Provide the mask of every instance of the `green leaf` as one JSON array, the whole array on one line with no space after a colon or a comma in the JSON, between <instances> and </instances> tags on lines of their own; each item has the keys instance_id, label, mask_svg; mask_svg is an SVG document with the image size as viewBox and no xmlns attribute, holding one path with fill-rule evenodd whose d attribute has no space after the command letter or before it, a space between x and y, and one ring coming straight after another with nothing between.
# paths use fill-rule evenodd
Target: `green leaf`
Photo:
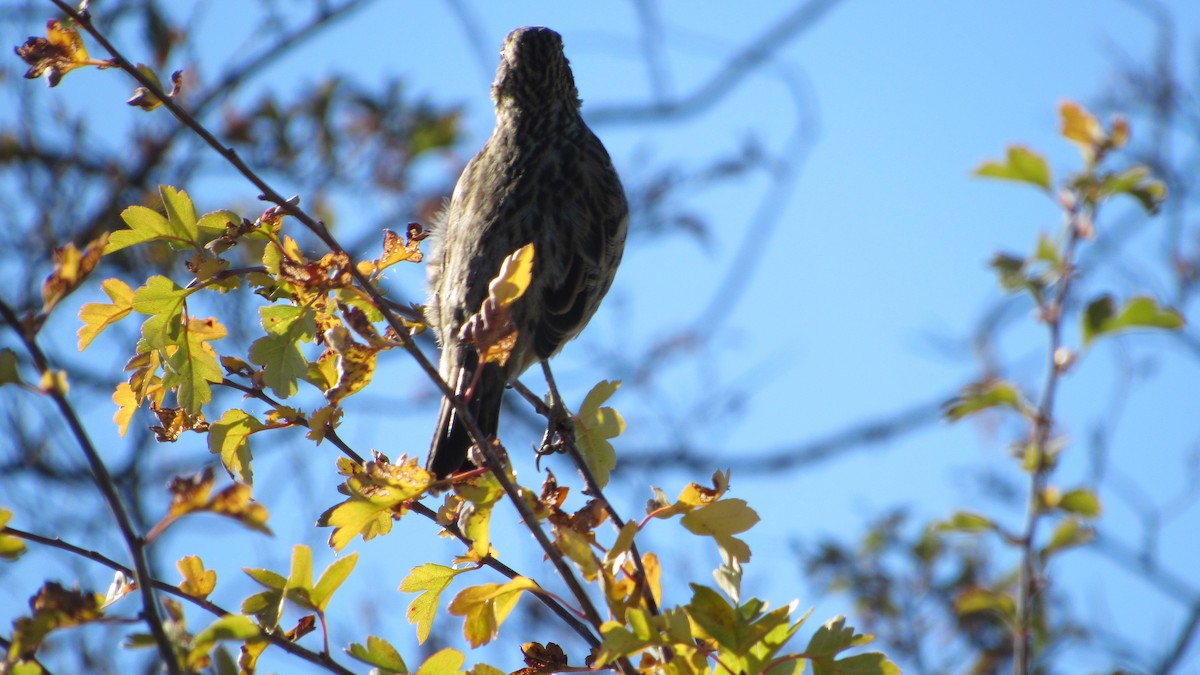
<instances>
[{"instance_id":1,"label":"green leaf","mask_svg":"<svg viewBox=\"0 0 1200 675\"><path fill-rule=\"evenodd\" d=\"M1015 614L1015 606L1012 596L1005 594L999 594L984 588L973 588L960 593L956 599L954 609L960 616L980 612L993 612L1007 620L1011 620Z\"/></svg>"},{"instance_id":2,"label":"green leaf","mask_svg":"<svg viewBox=\"0 0 1200 675\"><path fill-rule=\"evenodd\" d=\"M230 224L237 224L241 222L241 217L237 214L231 211L225 210L221 210L208 213L202 216L197 222L197 229L204 231L210 234L224 234L227 226Z\"/></svg>"},{"instance_id":3,"label":"green leaf","mask_svg":"<svg viewBox=\"0 0 1200 675\"><path fill-rule=\"evenodd\" d=\"M1079 519L1074 517L1066 517L1058 524L1051 535L1050 541L1041 552L1043 559L1048 558L1050 554L1070 548L1081 546L1091 542L1094 538L1094 533L1091 528L1085 527Z\"/></svg>"},{"instance_id":4,"label":"green leaf","mask_svg":"<svg viewBox=\"0 0 1200 675\"><path fill-rule=\"evenodd\" d=\"M154 275L148 279L146 284L138 289L134 294L131 303L132 310L142 314L155 315L167 313L178 313L182 311L183 302L188 293L168 278L160 275Z\"/></svg>"},{"instance_id":5,"label":"green leaf","mask_svg":"<svg viewBox=\"0 0 1200 675\"><path fill-rule=\"evenodd\" d=\"M998 530L996 524L990 519L977 513L960 511L953 514L950 519L937 523L937 530L942 531L950 531L976 533Z\"/></svg>"},{"instance_id":6,"label":"green leaf","mask_svg":"<svg viewBox=\"0 0 1200 675\"><path fill-rule=\"evenodd\" d=\"M1156 214L1167 197L1167 190L1165 184L1150 177L1149 169L1142 165L1136 165L1120 173L1106 175L1099 185L1103 195L1116 195L1125 194L1135 198L1148 214Z\"/></svg>"},{"instance_id":7,"label":"green leaf","mask_svg":"<svg viewBox=\"0 0 1200 675\"><path fill-rule=\"evenodd\" d=\"M621 381L603 381L596 384L587 395L575 419L577 444L593 476L601 487L605 486L616 463L616 454L609 439L619 436L625 429L625 422L619 413L611 407L601 407L620 387Z\"/></svg>"},{"instance_id":8,"label":"green leaf","mask_svg":"<svg viewBox=\"0 0 1200 675\"><path fill-rule=\"evenodd\" d=\"M121 219L131 228L112 232L104 250L105 255L115 252L130 246L150 241L169 238L171 234L170 224L164 216L153 210L143 206L136 205L126 208L121 214Z\"/></svg>"},{"instance_id":9,"label":"green leaf","mask_svg":"<svg viewBox=\"0 0 1200 675\"><path fill-rule=\"evenodd\" d=\"M369 635L365 647L358 643L352 643L345 653L358 660L378 668L380 675L390 675L410 672L398 651L391 644L381 638Z\"/></svg>"},{"instance_id":10,"label":"green leaf","mask_svg":"<svg viewBox=\"0 0 1200 675\"><path fill-rule=\"evenodd\" d=\"M298 380L305 377L309 364L300 348L301 343L313 341L316 329L314 315L311 309L287 305L273 305L260 309L262 326L268 335L253 342L250 351L250 361L264 367L264 382L278 396L286 398L298 392Z\"/></svg>"},{"instance_id":11,"label":"green leaf","mask_svg":"<svg viewBox=\"0 0 1200 675\"><path fill-rule=\"evenodd\" d=\"M738 634L738 619L733 606L716 592L709 588L692 582L693 597L685 609L690 617L714 640L725 650L740 653L743 647Z\"/></svg>"},{"instance_id":12,"label":"green leaf","mask_svg":"<svg viewBox=\"0 0 1200 675\"><path fill-rule=\"evenodd\" d=\"M455 483L455 491L457 495L470 503L471 507L465 519L459 523L464 535L471 540L470 556L477 560L491 553L490 524L492 514L495 506L504 496L503 488L492 474L488 473L464 482Z\"/></svg>"},{"instance_id":13,"label":"green leaf","mask_svg":"<svg viewBox=\"0 0 1200 675\"><path fill-rule=\"evenodd\" d=\"M943 407L943 413L950 421L954 422L979 412L998 407L1012 409L1024 415L1030 414L1032 407L1013 384L1004 380L994 379L979 383L974 383L965 387L959 397L948 402Z\"/></svg>"},{"instance_id":14,"label":"green leaf","mask_svg":"<svg viewBox=\"0 0 1200 675\"><path fill-rule=\"evenodd\" d=\"M1145 296L1130 298L1118 313L1115 307L1115 302L1112 296L1106 294L1089 303L1083 314L1082 334L1085 347L1101 335L1110 334L1140 328L1177 330L1185 324L1183 317L1173 309L1160 307L1154 299Z\"/></svg>"},{"instance_id":15,"label":"green leaf","mask_svg":"<svg viewBox=\"0 0 1200 675\"><path fill-rule=\"evenodd\" d=\"M251 346L249 356L251 362L264 368L263 381L277 397L290 398L298 392L298 380L307 376L308 362L296 341L286 336L266 336L256 340Z\"/></svg>"},{"instance_id":16,"label":"green leaf","mask_svg":"<svg viewBox=\"0 0 1200 675\"><path fill-rule=\"evenodd\" d=\"M18 367L18 358L16 352L9 348L0 348L0 385L7 384L21 384L22 382Z\"/></svg>"},{"instance_id":17,"label":"green leaf","mask_svg":"<svg viewBox=\"0 0 1200 675\"><path fill-rule=\"evenodd\" d=\"M249 436L268 427L243 410L234 408L226 411L220 420L210 425L208 439L210 452L220 455L222 464L230 475L249 485L253 483L252 456L248 441Z\"/></svg>"},{"instance_id":18,"label":"green leaf","mask_svg":"<svg viewBox=\"0 0 1200 675\"><path fill-rule=\"evenodd\" d=\"M208 652L218 641L227 640L246 640L261 635L261 629L248 616L229 614L216 620L195 636L193 652Z\"/></svg>"},{"instance_id":19,"label":"green leaf","mask_svg":"<svg viewBox=\"0 0 1200 675\"><path fill-rule=\"evenodd\" d=\"M210 383L221 382L223 377L217 353L208 342L223 338L226 334L225 327L212 318L206 319L190 319L184 327L182 338L178 343L178 348L169 354L164 363L163 386L176 389L177 401L181 407L194 414L199 412L202 406L212 400Z\"/></svg>"},{"instance_id":20,"label":"green leaf","mask_svg":"<svg viewBox=\"0 0 1200 675\"><path fill-rule=\"evenodd\" d=\"M976 176L1023 182L1036 186L1047 192L1051 189L1052 179L1049 167L1045 159L1039 154L1025 147L1015 145L1009 147L1004 161L990 161L982 163L975 171Z\"/></svg>"},{"instance_id":21,"label":"green leaf","mask_svg":"<svg viewBox=\"0 0 1200 675\"><path fill-rule=\"evenodd\" d=\"M1092 518L1100 516L1102 509L1100 499L1093 490L1080 488L1063 493L1056 506L1065 511L1085 517Z\"/></svg>"},{"instance_id":22,"label":"green leaf","mask_svg":"<svg viewBox=\"0 0 1200 675\"><path fill-rule=\"evenodd\" d=\"M358 553L354 552L333 562L324 570L311 593L311 598L313 603L319 611L324 613L333 594L348 577L356 565Z\"/></svg>"},{"instance_id":23,"label":"green leaf","mask_svg":"<svg viewBox=\"0 0 1200 675\"><path fill-rule=\"evenodd\" d=\"M24 541L16 537L0 533L0 559L7 560L15 560L23 554L26 548ZM0 508L0 531L3 530L11 519L12 513L9 509Z\"/></svg>"},{"instance_id":24,"label":"green leaf","mask_svg":"<svg viewBox=\"0 0 1200 675\"><path fill-rule=\"evenodd\" d=\"M1001 288L1007 292L1028 291L1036 299L1041 298L1044 291L1046 282L1039 276L1030 271L1030 262L1024 258L1005 253L996 253L989 262L989 266L997 273ZM1039 247L1038 255L1043 253Z\"/></svg>"},{"instance_id":25,"label":"green leaf","mask_svg":"<svg viewBox=\"0 0 1200 675\"><path fill-rule=\"evenodd\" d=\"M311 599L312 581L312 555L310 547L300 544L293 546L293 554L291 560L291 566L284 590L287 597L296 601L308 609L317 609Z\"/></svg>"},{"instance_id":26,"label":"green leaf","mask_svg":"<svg viewBox=\"0 0 1200 675\"><path fill-rule=\"evenodd\" d=\"M198 233L195 210L192 201L186 192L167 185L160 185L160 196L164 204L168 222L172 232L183 241L194 247L199 248Z\"/></svg>"},{"instance_id":27,"label":"green leaf","mask_svg":"<svg viewBox=\"0 0 1200 675\"><path fill-rule=\"evenodd\" d=\"M441 594L456 576L464 571L431 563L427 563L413 569L400 585L399 591L413 593L420 592L407 609L407 619L417 626L418 643L424 644L430 634L434 618L437 614Z\"/></svg>"},{"instance_id":28,"label":"green leaf","mask_svg":"<svg viewBox=\"0 0 1200 675\"><path fill-rule=\"evenodd\" d=\"M873 637L857 634L853 628L845 625L845 616L836 616L828 621L814 634L804 652L815 660L820 657L831 657L845 650L868 643Z\"/></svg>"},{"instance_id":29,"label":"green leaf","mask_svg":"<svg viewBox=\"0 0 1200 675\"><path fill-rule=\"evenodd\" d=\"M269 570L264 569L242 568L246 573L257 582L268 588L268 590L251 596L245 599L240 607L242 612L256 617L264 628L269 630L278 626L281 616L284 597L284 589L287 579Z\"/></svg>"},{"instance_id":30,"label":"green leaf","mask_svg":"<svg viewBox=\"0 0 1200 675\"><path fill-rule=\"evenodd\" d=\"M831 670L814 664L814 674L831 673L838 675L900 675L901 669L894 663L888 660L885 654L878 652L869 652L844 658L834 662Z\"/></svg>"}]
</instances>

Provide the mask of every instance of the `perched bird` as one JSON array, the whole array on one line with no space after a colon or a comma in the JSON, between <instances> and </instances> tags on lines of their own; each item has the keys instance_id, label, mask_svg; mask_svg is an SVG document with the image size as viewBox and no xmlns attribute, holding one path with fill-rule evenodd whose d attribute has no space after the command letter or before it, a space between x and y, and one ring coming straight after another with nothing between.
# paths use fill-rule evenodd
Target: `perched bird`
<instances>
[{"instance_id":1,"label":"perched bird","mask_svg":"<svg viewBox=\"0 0 1200 675\"><path fill-rule=\"evenodd\" d=\"M440 374L461 398L475 382L467 407L485 435L495 436L504 387L534 363L548 359L584 329L610 287L623 251L628 225L628 203L606 149L582 120L577 89L559 34L547 28L527 27L514 30L505 40L492 91L496 123L489 140L465 168L456 185L443 224L438 228L428 268L430 295L425 313L441 344ZM479 309L504 259L523 245L534 244L532 279L527 291L512 307L512 320L519 334L507 364L484 363L478 377L479 357L473 345L464 344L460 332L465 321ZM426 468L440 477L472 466L466 456L473 442L449 399L443 400Z\"/></svg>"}]
</instances>

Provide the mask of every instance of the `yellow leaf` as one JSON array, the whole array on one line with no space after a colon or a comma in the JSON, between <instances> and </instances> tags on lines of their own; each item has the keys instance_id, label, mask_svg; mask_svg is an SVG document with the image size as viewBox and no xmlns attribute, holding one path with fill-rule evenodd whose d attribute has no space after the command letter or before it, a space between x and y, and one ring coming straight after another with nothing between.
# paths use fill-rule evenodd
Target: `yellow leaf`
<instances>
[{"instance_id":1,"label":"yellow leaf","mask_svg":"<svg viewBox=\"0 0 1200 675\"><path fill-rule=\"evenodd\" d=\"M83 323L78 332L78 348L81 352L106 328L129 315L132 310L133 290L124 282L119 279L112 278L104 281L101 285L103 290L113 303L87 303L80 309L79 317Z\"/></svg>"},{"instance_id":2,"label":"yellow leaf","mask_svg":"<svg viewBox=\"0 0 1200 675\"><path fill-rule=\"evenodd\" d=\"M247 412L235 408L225 412L221 419L210 426L208 440L209 451L220 456L223 465L230 476L249 484L253 483L252 455L249 443L249 436L268 427Z\"/></svg>"},{"instance_id":3,"label":"yellow leaf","mask_svg":"<svg viewBox=\"0 0 1200 675\"><path fill-rule=\"evenodd\" d=\"M430 656L418 669L414 675L457 675L462 672L462 666L465 661L465 655L453 648L445 648Z\"/></svg>"},{"instance_id":4,"label":"yellow leaf","mask_svg":"<svg viewBox=\"0 0 1200 675\"><path fill-rule=\"evenodd\" d=\"M35 79L45 74L51 87L56 86L67 72L86 65L109 65L109 63L91 60L79 34L72 23L51 20L47 23L46 38L31 37L14 51L30 67L23 76L28 79Z\"/></svg>"},{"instance_id":5,"label":"yellow leaf","mask_svg":"<svg viewBox=\"0 0 1200 675\"><path fill-rule=\"evenodd\" d=\"M504 491L494 476L488 473L473 478L467 481L460 481L454 484L455 493L463 500L459 508L458 523L461 530L472 542L467 560L477 561L492 553L490 542L490 520L494 505L504 496Z\"/></svg>"},{"instance_id":6,"label":"yellow leaf","mask_svg":"<svg viewBox=\"0 0 1200 675\"><path fill-rule=\"evenodd\" d=\"M50 275L44 280L42 288L43 304L43 314L48 314L57 303L79 287L100 262L109 235L105 233L90 243L81 253L72 242L56 249L53 253L54 268Z\"/></svg>"},{"instance_id":7,"label":"yellow leaf","mask_svg":"<svg viewBox=\"0 0 1200 675\"><path fill-rule=\"evenodd\" d=\"M500 625L515 606L523 592L538 589L537 584L526 577L518 577L504 584L485 584L467 588L460 592L449 605L450 614L464 617L464 635L474 648L489 642L496 637Z\"/></svg>"},{"instance_id":8,"label":"yellow leaf","mask_svg":"<svg viewBox=\"0 0 1200 675\"><path fill-rule=\"evenodd\" d=\"M345 398L361 390L371 382L376 365L376 358L379 348L358 343L351 338L348 330L340 325L325 333L327 343L337 356L337 384L325 392L327 400L334 405L338 405Z\"/></svg>"},{"instance_id":9,"label":"yellow leaf","mask_svg":"<svg viewBox=\"0 0 1200 675\"><path fill-rule=\"evenodd\" d=\"M45 393L57 393L61 395L66 395L69 391L69 386L66 371L48 369L42 373L39 389Z\"/></svg>"},{"instance_id":10,"label":"yellow leaf","mask_svg":"<svg viewBox=\"0 0 1200 675\"><path fill-rule=\"evenodd\" d=\"M200 557L196 556L186 556L177 561L177 567L185 580L179 584L179 588L184 592L194 597L205 598L215 589L217 575L214 570L206 570Z\"/></svg>"},{"instance_id":11,"label":"yellow leaf","mask_svg":"<svg viewBox=\"0 0 1200 675\"><path fill-rule=\"evenodd\" d=\"M382 255L373 263L367 263L372 268L371 272L380 271L392 265L405 261L417 263L422 261L423 255L419 247L420 242L428 237L428 233L417 223L410 223L407 230L405 240L392 230L385 230Z\"/></svg>"},{"instance_id":12,"label":"yellow leaf","mask_svg":"<svg viewBox=\"0 0 1200 675\"><path fill-rule=\"evenodd\" d=\"M25 542L18 538L0 533L0 559L7 560L14 560L24 553L26 549ZM12 512L6 509L0 508L0 531L6 527L12 516Z\"/></svg>"},{"instance_id":13,"label":"yellow leaf","mask_svg":"<svg viewBox=\"0 0 1200 675\"><path fill-rule=\"evenodd\" d=\"M409 621L417 626L417 635L419 644L424 644L430 634L433 622L437 612L440 595L457 575L465 571L431 563L428 563L414 568L399 586L399 591L412 593L421 592L410 605L406 615Z\"/></svg>"},{"instance_id":14,"label":"yellow leaf","mask_svg":"<svg viewBox=\"0 0 1200 675\"><path fill-rule=\"evenodd\" d=\"M603 381L596 384L587 395L575 419L577 443L591 472L601 487L605 486L616 463L616 455L613 447L609 440L618 436L625 430L625 423L621 415L612 407L601 407L620 387L621 381Z\"/></svg>"},{"instance_id":15,"label":"yellow leaf","mask_svg":"<svg viewBox=\"0 0 1200 675\"><path fill-rule=\"evenodd\" d=\"M118 406L118 410L114 415L113 420L117 427L120 436L124 437L135 413L139 406L137 398L129 384L123 382L118 385L112 397L112 402Z\"/></svg>"},{"instance_id":16,"label":"yellow leaf","mask_svg":"<svg viewBox=\"0 0 1200 675\"><path fill-rule=\"evenodd\" d=\"M758 514L741 499L724 499L686 513L681 520L681 524L694 534L713 537L721 549L727 552L729 556L743 563L748 562L750 558L750 549L743 541L733 536L749 529L760 520Z\"/></svg>"},{"instance_id":17,"label":"yellow leaf","mask_svg":"<svg viewBox=\"0 0 1200 675\"><path fill-rule=\"evenodd\" d=\"M1085 158L1089 161L1094 157L1096 148L1105 141L1105 134L1098 120L1089 112L1076 102L1070 101L1065 101L1060 105L1061 127L1061 134L1079 147Z\"/></svg>"},{"instance_id":18,"label":"yellow leaf","mask_svg":"<svg viewBox=\"0 0 1200 675\"><path fill-rule=\"evenodd\" d=\"M398 464L390 464L386 458L376 452L376 459L361 467L352 463L340 464L340 468L349 472L349 477L339 490L350 498L325 511L318 520L318 526L335 528L329 539L329 545L339 552L356 536L361 534L365 541L391 531L393 515L404 512L404 503L424 493L433 479L429 472L419 466L416 459L404 459Z\"/></svg>"},{"instance_id":19,"label":"yellow leaf","mask_svg":"<svg viewBox=\"0 0 1200 675\"><path fill-rule=\"evenodd\" d=\"M503 261L499 274L489 284L489 299L494 298L498 307L506 307L510 305L522 296L528 288L532 278L532 268L534 257L534 245L530 243L525 245L510 255Z\"/></svg>"},{"instance_id":20,"label":"yellow leaf","mask_svg":"<svg viewBox=\"0 0 1200 675\"><path fill-rule=\"evenodd\" d=\"M199 476L173 478L168 488L172 495L172 502L166 515L151 531L146 537L152 540L182 516L198 512L208 512L232 518L252 529L271 534L270 530L265 524L269 515L266 508L252 500L249 486L236 483L212 495L213 475L211 467Z\"/></svg>"}]
</instances>

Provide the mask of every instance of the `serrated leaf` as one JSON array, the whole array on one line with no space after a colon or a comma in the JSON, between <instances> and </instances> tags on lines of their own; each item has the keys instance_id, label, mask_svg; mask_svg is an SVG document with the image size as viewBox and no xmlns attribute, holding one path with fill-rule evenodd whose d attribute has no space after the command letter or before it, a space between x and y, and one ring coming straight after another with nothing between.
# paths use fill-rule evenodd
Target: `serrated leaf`
<instances>
[{"instance_id":1,"label":"serrated leaf","mask_svg":"<svg viewBox=\"0 0 1200 675\"><path fill-rule=\"evenodd\" d=\"M695 534L712 537L720 548L733 558L743 563L749 562L751 553L749 547L745 542L732 536L750 529L760 520L756 512L742 499L724 499L686 513L681 520L681 524L687 529Z\"/></svg>"},{"instance_id":2,"label":"serrated leaf","mask_svg":"<svg viewBox=\"0 0 1200 675\"><path fill-rule=\"evenodd\" d=\"M436 616L441 593L445 590L454 578L463 571L432 563L428 563L414 568L399 586L399 591L411 593L422 593L413 600L407 611L408 620L417 626L417 633L419 644L424 644L430 634L433 622Z\"/></svg>"},{"instance_id":3,"label":"serrated leaf","mask_svg":"<svg viewBox=\"0 0 1200 675\"><path fill-rule=\"evenodd\" d=\"M468 503L463 506L459 519L459 525L464 535L471 540L471 547L468 558L478 560L491 553L490 526L491 518L494 507L504 496L503 488L492 474L488 473L465 481L460 481L454 484L455 493Z\"/></svg>"},{"instance_id":4,"label":"serrated leaf","mask_svg":"<svg viewBox=\"0 0 1200 675\"><path fill-rule=\"evenodd\" d=\"M355 567L359 554L355 552L336 560L324 570L312 590L311 599L317 610L324 613L333 594L348 577Z\"/></svg>"},{"instance_id":5,"label":"serrated leaf","mask_svg":"<svg viewBox=\"0 0 1200 675\"><path fill-rule=\"evenodd\" d=\"M329 545L336 551L341 551L356 536L361 535L364 541L369 541L375 537L389 533L392 526L391 507L364 499L352 498L326 510L318 519L318 526L335 528L328 540Z\"/></svg>"},{"instance_id":6,"label":"serrated leaf","mask_svg":"<svg viewBox=\"0 0 1200 675\"><path fill-rule=\"evenodd\" d=\"M115 252L133 245L155 240L169 238L171 234L171 228L166 218L161 214L145 206L135 205L126 208L121 214L122 219L130 229L113 231L104 250L105 255Z\"/></svg>"},{"instance_id":7,"label":"serrated leaf","mask_svg":"<svg viewBox=\"0 0 1200 675\"><path fill-rule=\"evenodd\" d=\"M117 427L120 436L124 437L135 413L139 407L137 397L129 383L123 382L116 387L111 399L119 408L114 415L113 420Z\"/></svg>"},{"instance_id":8,"label":"serrated leaf","mask_svg":"<svg viewBox=\"0 0 1200 675\"><path fill-rule=\"evenodd\" d=\"M285 336L264 336L253 343L249 351L249 357L251 362L264 368L263 381L275 395L281 398L288 398L298 393L298 380L306 377L309 365L299 345L295 340Z\"/></svg>"},{"instance_id":9,"label":"serrated leaf","mask_svg":"<svg viewBox=\"0 0 1200 675\"><path fill-rule=\"evenodd\" d=\"M814 663L814 675L822 675L826 673L833 675L900 675L901 669L881 652L869 652L836 660L829 669Z\"/></svg>"},{"instance_id":10,"label":"serrated leaf","mask_svg":"<svg viewBox=\"0 0 1200 675\"><path fill-rule=\"evenodd\" d=\"M348 462L344 466L348 479L338 490L350 498L325 511L318 520L318 526L335 528L329 539L330 546L339 551L360 533L365 541L391 531L393 510L424 492L433 480L432 476L413 459L408 459L399 464L392 464L376 453L376 459L363 466Z\"/></svg>"},{"instance_id":11,"label":"serrated leaf","mask_svg":"<svg viewBox=\"0 0 1200 675\"><path fill-rule=\"evenodd\" d=\"M463 589L451 602L448 608L451 614L464 617L464 635L472 647L478 647L491 641L496 637L500 626L515 606L522 593L539 588L536 583L526 577L518 577L503 584L484 584Z\"/></svg>"},{"instance_id":12,"label":"serrated leaf","mask_svg":"<svg viewBox=\"0 0 1200 675\"><path fill-rule=\"evenodd\" d=\"M184 242L194 247L199 248L198 233L195 210L192 201L186 192L167 185L160 185L159 190L171 231Z\"/></svg>"},{"instance_id":13,"label":"serrated leaf","mask_svg":"<svg viewBox=\"0 0 1200 675\"><path fill-rule=\"evenodd\" d=\"M453 648L444 648L431 656L420 666L414 675L457 675L462 672L462 666L465 661L465 655Z\"/></svg>"},{"instance_id":14,"label":"serrated leaf","mask_svg":"<svg viewBox=\"0 0 1200 675\"><path fill-rule=\"evenodd\" d=\"M226 411L220 420L212 423L209 428L208 443L209 451L220 456L223 465L229 475L249 485L253 483L252 454L248 441L249 436L268 427L244 410L234 408Z\"/></svg>"},{"instance_id":15,"label":"serrated leaf","mask_svg":"<svg viewBox=\"0 0 1200 675\"><path fill-rule=\"evenodd\" d=\"M1118 312L1113 297L1106 294L1089 303L1083 314L1082 334L1084 345L1089 345L1096 337L1139 328L1177 330L1185 324L1183 317L1173 309L1160 307L1154 299L1142 296L1131 298Z\"/></svg>"},{"instance_id":16,"label":"serrated leaf","mask_svg":"<svg viewBox=\"0 0 1200 675\"><path fill-rule=\"evenodd\" d=\"M738 619L733 606L716 592L707 587L692 583L691 587L694 594L685 609L690 618L702 628L705 634L713 639L725 650L729 650L736 654L741 651L741 646L737 633ZM650 636L638 636L644 639Z\"/></svg>"},{"instance_id":17,"label":"serrated leaf","mask_svg":"<svg viewBox=\"0 0 1200 675\"><path fill-rule=\"evenodd\" d=\"M119 279L112 278L102 282L101 287L112 303L87 303L80 309L79 316L83 324L78 331L78 348L81 352L106 328L129 315L132 309L133 290L124 282Z\"/></svg>"},{"instance_id":18,"label":"serrated leaf","mask_svg":"<svg viewBox=\"0 0 1200 675\"><path fill-rule=\"evenodd\" d=\"M857 634L853 627L844 625L846 620L844 616L836 616L825 623L811 638L804 652L816 661L822 657L831 657L848 649L865 644L871 640L872 636Z\"/></svg>"},{"instance_id":19,"label":"serrated leaf","mask_svg":"<svg viewBox=\"0 0 1200 675\"><path fill-rule=\"evenodd\" d=\"M189 319L184 326L176 349L170 350L164 363L163 386L175 390L178 404L190 413L198 413L203 405L212 401L211 383L220 383L223 377L216 350L208 343L225 337L227 329L213 318L201 319Z\"/></svg>"},{"instance_id":20,"label":"serrated leaf","mask_svg":"<svg viewBox=\"0 0 1200 675\"><path fill-rule=\"evenodd\" d=\"M1049 166L1044 157L1026 147L1015 145L1009 147L1004 161L986 161L975 170L975 176L1008 180L1030 184L1049 192L1052 186L1052 178Z\"/></svg>"},{"instance_id":21,"label":"serrated leaf","mask_svg":"<svg viewBox=\"0 0 1200 675\"><path fill-rule=\"evenodd\" d=\"M185 593L195 597L206 598L215 588L218 574L213 570L205 570L200 556L186 556L177 561L176 565L183 577L183 581L179 584L179 588Z\"/></svg>"},{"instance_id":22,"label":"serrated leaf","mask_svg":"<svg viewBox=\"0 0 1200 675\"><path fill-rule=\"evenodd\" d=\"M365 646L358 643L352 643L349 648L345 650L347 654L358 660L378 668L381 675L390 675L410 672L400 654L391 644L379 637L368 635Z\"/></svg>"},{"instance_id":23,"label":"serrated leaf","mask_svg":"<svg viewBox=\"0 0 1200 675\"><path fill-rule=\"evenodd\" d=\"M98 265L102 256L108 235L106 233L89 243L82 252L71 241L55 249L52 256L53 268L42 284L43 315L47 315L62 299L77 290Z\"/></svg>"},{"instance_id":24,"label":"serrated leaf","mask_svg":"<svg viewBox=\"0 0 1200 675\"><path fill-rule=\"evenodd\" d=\"M614 408L601 406L620 388L621 381L601 381L595 385L585 398L575 419L577 444L591 472L599 485L603 487L607 485L611 472L616 464L616 454L609 440L618 436L625 430L625 421Z\"/></svg>"}]
</instances>

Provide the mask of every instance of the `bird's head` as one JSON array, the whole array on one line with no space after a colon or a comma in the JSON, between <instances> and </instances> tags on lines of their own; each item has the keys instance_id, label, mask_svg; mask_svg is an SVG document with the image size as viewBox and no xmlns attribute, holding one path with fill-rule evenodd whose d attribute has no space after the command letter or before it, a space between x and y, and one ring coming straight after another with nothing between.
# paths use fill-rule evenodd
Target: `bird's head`
<instances>
[{"instance_id":1,"label":"bird's head","mask_svg":"<svg viewBox=\"0 0 1200 675\"><path fill-rule=\"evenodd\" d=\"M521 109L564 106L578 108L580 103L569 63L563 52L561 36L555 31L542 27L523 27L513 31L507 36L501 51L501 58L491 95L498 106L514 106Z\"/></svg>"}]
</instances>

